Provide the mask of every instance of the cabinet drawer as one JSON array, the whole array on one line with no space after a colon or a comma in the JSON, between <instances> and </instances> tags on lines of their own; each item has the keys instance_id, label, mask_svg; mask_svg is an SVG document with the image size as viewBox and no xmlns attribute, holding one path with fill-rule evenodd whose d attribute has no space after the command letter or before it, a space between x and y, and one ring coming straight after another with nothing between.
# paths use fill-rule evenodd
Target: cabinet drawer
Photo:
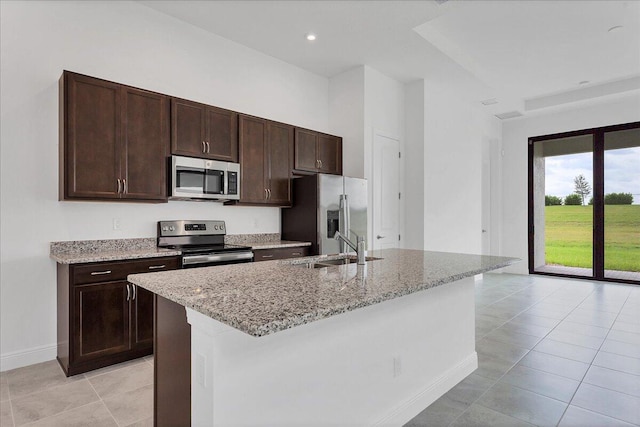
<instances>
[{"instance_id":1,"label":"cabinet drawer","mask_svg":"<svg viewBox=\"0 0 640 427\"><path fill-rule=\"evenodd\" d=\"M287 248L265 249L258 250L254 250L254 262L263 261L267 261L277 259L295 258L300 257L308 256L309 252L309 247L291 247Z\"/></svg>"},{"instance_id":2,"label":"cabinet drawer","mask_svg":"<svg viewBox=\"0 0 640 427\"><path fill-rule=\"evenodd\" d=\"M139 260L133 260L93 263L71 266L72 270L73 284L82 284L123 280L130 274L178 269L180 265L179 257L159 257L157 258L147 258Z\"/></svg>"}]
</instances>

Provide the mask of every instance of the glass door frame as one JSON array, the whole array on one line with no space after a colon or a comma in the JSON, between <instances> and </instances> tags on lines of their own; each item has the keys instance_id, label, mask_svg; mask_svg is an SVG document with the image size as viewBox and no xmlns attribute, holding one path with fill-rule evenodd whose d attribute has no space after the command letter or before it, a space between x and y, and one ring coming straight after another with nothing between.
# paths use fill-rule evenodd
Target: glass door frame
<instances>
[{"instance_id":1,"label":"glass door frame","mask_svg":"<svg viewBox=\"0 0 640 427\"><path fill-rule=\"evenodd\" d=\"M640 128L640 122L629 123L586 129L533 137L528 138L528 262L529 274L533 274L612 282L625 283L639 285L640 281L611 278L605 277L605 236L604 171L605 133ZM535 248L534 187L534 146L536 142L585 135L591 135L593 139L593 235L592 239L593 245L592 276L575 275L535 271L535 262L534 258Z\"/></svg>"}]
</instances>

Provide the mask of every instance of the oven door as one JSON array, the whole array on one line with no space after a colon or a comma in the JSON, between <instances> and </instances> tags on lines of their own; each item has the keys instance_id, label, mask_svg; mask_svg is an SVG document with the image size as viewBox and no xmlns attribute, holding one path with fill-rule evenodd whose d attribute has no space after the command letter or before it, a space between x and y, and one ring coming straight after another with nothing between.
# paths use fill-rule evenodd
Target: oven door
<instances>
[{"instance_id":1,"label":"oven door","mask_svg":"<svg viewBox=\"0 0 640 427\"><path fill-rule=\"evenodd\" d=\"M242 263L253 262L253 251L240 251L238 252L216 253L209 254L185 255L182 258L182 268L191 268L213 266Z\"/></svg>"}]
</instances>

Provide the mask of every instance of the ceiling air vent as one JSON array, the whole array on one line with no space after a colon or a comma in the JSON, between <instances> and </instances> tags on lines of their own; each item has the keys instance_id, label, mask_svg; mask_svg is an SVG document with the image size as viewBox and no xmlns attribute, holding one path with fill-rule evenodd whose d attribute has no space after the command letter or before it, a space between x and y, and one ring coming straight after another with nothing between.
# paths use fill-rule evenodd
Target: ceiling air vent
<instances>
[{"instance_id":1,"label":"ceiling air vent","mask_svg":"<svg viewBox=\"0 0 640 427\"><path fill-rule=\"evenodd\" d=\"M490 98L492 99L486 99L482 101L481 100L481 104L485 105L485 106L497 104L498 102L499 101L495 98Z\"/></svg>"},{"instance_id":2,"label":"ceiling air vent","mask_svg":"<svg viewBox=\"0 0 640 427\"><path fill-rule=\"evenodd\" d=\"M502 120L514 118L523 116L523 114L521 112L517 111L512 111L508 112L494 115L496 116L496 117Z\"/></svg>"}]
</instances>

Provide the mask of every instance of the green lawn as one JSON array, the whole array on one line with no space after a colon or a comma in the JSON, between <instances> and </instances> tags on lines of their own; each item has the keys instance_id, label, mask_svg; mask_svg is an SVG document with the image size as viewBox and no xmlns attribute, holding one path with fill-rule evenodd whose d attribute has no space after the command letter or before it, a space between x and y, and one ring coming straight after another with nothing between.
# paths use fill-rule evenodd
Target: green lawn
<instances>
[{"instance_id":1,"label":"green lawn","mask_svg":"<svg viewBox=\"0 0 640 427\"><path fill-rule=\"evenodd\" d=\"M592 206L545 206L545 250L546 264L592 268ZM640 205L606 205L605 210L605 269L609 270L630 271L640 272Z\"/></svg>"}]
</instances>

